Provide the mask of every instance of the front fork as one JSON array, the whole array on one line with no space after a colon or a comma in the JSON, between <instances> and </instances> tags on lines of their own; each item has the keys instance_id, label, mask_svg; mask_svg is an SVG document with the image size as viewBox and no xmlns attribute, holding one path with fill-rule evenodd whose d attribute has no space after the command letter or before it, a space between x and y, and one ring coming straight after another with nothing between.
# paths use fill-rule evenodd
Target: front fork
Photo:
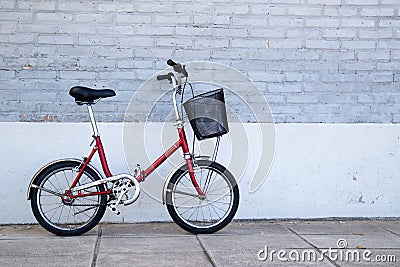
<instances>
[{"instance_id":1,"label":"front fork","mask_svg":"<svg viewBox=\"0 0 400 267\"><path fill-rule=\"evenodd\" d=\"M195 164L193 163L194 159L192 159L192 157L189 151L189 150L185 133L183 127L178 127L178 132L181 143L181 145L186 162L188 168L189 174L191 181L197 192L201 197L202 197L206 196L198 184L194 174L194 168L193 168Z\"/></svg>"}]
</instances>

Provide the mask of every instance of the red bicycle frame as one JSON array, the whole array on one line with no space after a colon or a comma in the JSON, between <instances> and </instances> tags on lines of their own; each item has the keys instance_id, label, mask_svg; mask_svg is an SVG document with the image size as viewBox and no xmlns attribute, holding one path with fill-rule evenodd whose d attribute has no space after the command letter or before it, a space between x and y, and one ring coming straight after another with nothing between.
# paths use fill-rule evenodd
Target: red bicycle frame
<instances>
[{"instance_id":1,"label":"red bicycle frame","mask_svg":"<svg viewBox=\"0 0 400 267\"><path fill-rule=\"evenodd\" d=\"M199 186L196 180L194 173L192 160L190 156L188 145L185 132L183 127L178 127L179 140L174 144L157 159L146 169L140 172L140 173L136 178L139 182L143 182L146 178L168 158L181 147L188 167L190 177L193 185L196 189L199 195L204 196L204 193ZM96 152L98 152L102 168L104 173L106 177L111 177L113 176L110 171L108 165L102 142L99 135L94 136L95 140L95 145L87 158L85 158L82 166L76 177L70 187L70 189L67 195L72 198L89 196L96 195L106 194L110 194L113 192L109 190L84 194L80 192L76 195L71 195L71 189L75 187L78 183L84 171L84 170L91 160Z\"/></svg>"},{"instance_id":2,"label":"red bicycle frame","mask_svg":"<svg viewBox=\"0 0 400 267\"><path fill-rule=\"evenodd\" d=\"M177 108L176 97L178 85L175 75L170 76L174 91L172 99L173 99L174 108L178 131L179 140L174 144L146 169L142 171L135 177L138 182L142 182L169 157L177 150L181 147L188 169L191 181L197 192L201 196L205 195L197 183L194 173L192 159L189 150L185 133L183 126L183 122L180 117ZM103 146L98 131L91 104L87 105L94 134L95 144L89 156L83 160L83 164L80 169L69 190L64 194L69 197L73 198L93 195L108 194L112 194L111 190L97 192L93 192L86 194L82 194L79 190L77 195L72 195L71 191L78 183L86 167L89 163L96 152L98 152L104 174L108 178L113 176L110 171L108 165Z\"/></svg>"}]
</instances>

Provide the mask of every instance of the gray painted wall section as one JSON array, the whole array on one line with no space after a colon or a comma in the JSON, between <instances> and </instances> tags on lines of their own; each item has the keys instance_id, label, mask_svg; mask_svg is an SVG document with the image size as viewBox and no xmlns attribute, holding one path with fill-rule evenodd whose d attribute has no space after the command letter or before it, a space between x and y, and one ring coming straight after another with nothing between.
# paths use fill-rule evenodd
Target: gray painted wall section
<instances>
[{"instance_id":1,"label":"gray painted wall section","mask_svg":"<svg viewBox=\"0 0 400 267\"><path fill-rule=\"evenodd\" d=\"M109 122L122 121L129 100L140 84L158 71L166 67L165 60L171 57L182 62L196 60L214 61L227 64L238 69L255 81L269 102L276 122L395 123L400 121L400 33L399 0L226 0L209 2L195 1L80 1L73 0L32 1L2 0L0 4L0 121L45 121L78 122L87 120L86 109L77 107L68 94L69 88L75 84L97 87L110 87L116 89L118 96L96 107L97 116L100 121Z\"/></svg>"}]
</instances>

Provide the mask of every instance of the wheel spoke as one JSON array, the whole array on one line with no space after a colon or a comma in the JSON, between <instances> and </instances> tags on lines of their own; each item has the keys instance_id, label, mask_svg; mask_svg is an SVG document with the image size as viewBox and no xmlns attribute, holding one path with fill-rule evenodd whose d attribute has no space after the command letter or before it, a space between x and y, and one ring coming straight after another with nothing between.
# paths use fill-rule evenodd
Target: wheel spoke
<instances>
[{"instance_id":1,"label":"wheel spoke","mask_svg":"<svg viewBox=\"0 0 400 267\"><path fill-rule=\"evenodd\" d=\"M216 168L212 166L213 162L203 162L194 172L196 179L200 187L205 194L205 200L197 194L190 178L187 170L181 173L180 176L171 179L169 189L167 189L167 198L168 210L174 220L185 229L189 228L191 232L195 233L202 228L205 232L218 230L225 226L231 220L237 209L238 201L233 199L238 197L238 190L234 194L234 189L236 185L232 176L229 178L225 174L225 168ZM168 193L170 195L171 203L168 199Z\"/></svg>"},{"instance_id":2,"label":"wheel spoke","mask_svg":"<svg viewBox=\"0 0 400 267\"><path fill-rule=\"evenodd\" d=\"M75 179L74 170L77 165L75 162L61 162L46 176L38 178L41 186L35 189L35 198L32 198L32 208L37 204L37 208L33 210L36 216L40 216L43 220L39 222L48 230L56 234L66 235L73 231L77 235L86 232L96 225L104 213L106 207L107 195L94 195L83 197L69 198L65 195L62 196ZM94 175L90 171L85 169L77 185L82 185L89 184L101 178ZM88 194L98 192L104 189L102 184L81 190L81 194ZM56 191L58 195L53 195Z\"/></svg>"}]
</instances>

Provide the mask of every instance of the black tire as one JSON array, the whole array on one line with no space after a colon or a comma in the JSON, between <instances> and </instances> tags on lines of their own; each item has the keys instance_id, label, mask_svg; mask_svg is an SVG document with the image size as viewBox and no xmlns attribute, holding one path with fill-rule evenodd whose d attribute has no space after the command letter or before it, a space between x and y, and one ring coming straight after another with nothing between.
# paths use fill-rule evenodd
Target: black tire
<instances>
[{"instance_id":1,"label":"black tire","mask_svg":"<svg viewBox=\"0 0 400 267\"><path fill-rule=\"evenodd\" d=\"M198 184L205 194L205 199L199 198L198 194L190 180L188 169L186 165L175 172L167 185L166 200L167 209L171 217L180 227L189 232L196 234L209 234L220 230L230 223L236 213L239 203L239 191L238 186L232 174L223 166L215 162L203 160L196 161L198 168L195 168L195 174ZM210 190L210 186L215 186L215 189ZM207 173L206 177L203 176Z\"/></svg>"},{"instance_id":2,"label":"black tire","mask_svg":"<svg viewBox=\"0 0 400 267\"><path fill-rule=\"evenodd\" d=\"M31 188L31 206L33 214L40 225L50 232L60 236L73 236L80 235L90 230L98 224L105 212L107 201L107 195L101 195L77 198L70 203L62 201L61 197L36 188ZM61 161L53 164L44 169L38 176L34 184L51 190L63 195L76 176L76 167L79 166L79 162L71 161ZM77 186L92 182L101 179L92 169L86 167ZM105 186L103 184L82 190L82 193L105 191Z\"/></svg>"}]
</instances>

